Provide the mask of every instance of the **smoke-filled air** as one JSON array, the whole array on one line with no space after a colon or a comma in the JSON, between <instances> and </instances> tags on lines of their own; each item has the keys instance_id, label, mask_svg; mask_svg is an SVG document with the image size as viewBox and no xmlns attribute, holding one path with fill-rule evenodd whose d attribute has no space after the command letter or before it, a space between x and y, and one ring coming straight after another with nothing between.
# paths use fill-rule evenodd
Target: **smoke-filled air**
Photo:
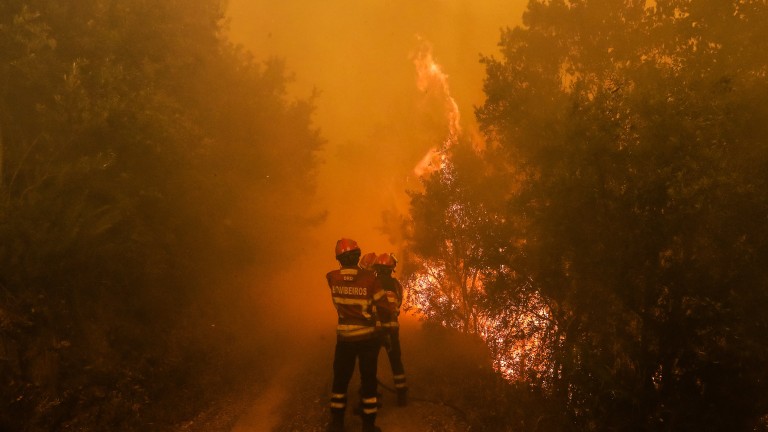
<instances>
[{"instance_id":1,"label":"smoke-filled air","mask_svg":"<svg viewBox=\"0 0 768 432\"><path fill-rule=\"evenodd\" d=\"M764 0L284 0L3 0L0 13L0 432L353 432L768 431L768 79L768 3Z\"/></svg>"}]
</instances>

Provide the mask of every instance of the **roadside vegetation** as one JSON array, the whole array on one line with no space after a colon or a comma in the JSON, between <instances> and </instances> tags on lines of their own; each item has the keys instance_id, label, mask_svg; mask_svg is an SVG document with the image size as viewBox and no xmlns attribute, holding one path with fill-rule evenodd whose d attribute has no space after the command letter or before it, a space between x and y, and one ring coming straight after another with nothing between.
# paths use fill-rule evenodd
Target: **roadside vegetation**
<instances>
[{"instance_id":1,"label":"roadside vegetation","mask_svg":"<svg viewBox=\"0 0 768 432\"><path fill-rule=\"evenodd\" d=\"M762 1L583 1L530 1L522 26L503 31L500 42L501 57L486 57L485 103L476 110L484 142L463 141L443 148L442 165L425 180L423 190L413 194L406 232L407 270L412 305L437 324L482 336L493 352L497 368L514 385L545 398L546 422L512 416L507 430L667 430L672 431L763 430L768 409L766 363L768 359L768 320L763 312L768 304L768 193L768 94L767 77L768 5Z\"/></svg>"},{"instance_id":2,"label":"roadside vegetation","mask_svg":"<svg viewBox=\"0 0 768 432\"><path fill-rule=\"evenodd\" d=\"M289 245L312 225L310 208L317 151L323 142L311 121L312 100L288 100L284 90L289 77L279 60L258 61L223 38L223 6L217 1L8 0L0 4L0 379L0 429L12 431L91 430L161 430L191 418L229 391L266 373L264 350L269 336L259 332L264 316L253 313L264 299L252 294L252 274L286 260Z\"/></svg>"}]
</instances>

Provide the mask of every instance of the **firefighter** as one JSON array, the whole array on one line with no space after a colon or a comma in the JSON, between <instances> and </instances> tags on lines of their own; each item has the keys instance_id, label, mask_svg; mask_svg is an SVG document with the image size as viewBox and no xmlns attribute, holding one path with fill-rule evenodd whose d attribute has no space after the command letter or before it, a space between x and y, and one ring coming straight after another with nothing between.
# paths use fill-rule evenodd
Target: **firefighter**
<instances>
[{"instance_id":1,"label":"firefighter","mask_svg":"<svg viewBox=\"0 0 768 432\"><path fill-rule=\"evenodd\" d=\"M378 255L374 252L369 252L361 257L359 263L359 267L363 269L369 270L373 270L373 265Z\"/></svg>"},{"instance_id":2,"label":"firefighter","mask_svg":"<svg viewBox=\"0 0 768 432\"><path fill-rule=\"evenodd\" d=\"M338 317L337 336L333 367L333 379L330 409L331 413L331 422L328 428L328 432L339 432L343 431L347 399L347 389L358 360L361 379L361 391L363 432L381 432L375 424L378 405L377 394L377 362L380 345L381 324L377 317L377 311L392 312L394 307L376 279L375 273L369 270L359 268L360 249L354 240L343 238L337 242L335 249L336 258L341 265L340 269L329 272L326 276Z\"/></svg>"},{"instance_id":3,"label":"firefighter","mask_svg":"<svg viewBox=\"0 0 768 432\"><path fill-rule=\"evenodd\" d=\"M395 256L389 252L378 256L374 264L374 269L377 279L389 298L391 303L395 303L395 308L385 311L381 315L382 325L386 330L386 336L383 340L392 371L394 384L397 394L398 406L407 406L407 394L408 390L404 368L401 357L401 350L399 334L399 325L398 318L403 299L403 288L399 281L392 276L397 263Z\"/></svg>"}]
</instances>

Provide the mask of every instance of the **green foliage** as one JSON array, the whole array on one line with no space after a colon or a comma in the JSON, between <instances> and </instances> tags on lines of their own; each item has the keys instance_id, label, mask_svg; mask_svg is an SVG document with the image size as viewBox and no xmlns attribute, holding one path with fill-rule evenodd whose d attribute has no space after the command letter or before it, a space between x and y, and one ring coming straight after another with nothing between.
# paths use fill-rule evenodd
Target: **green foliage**
<instances>
[{"instance_id":1,"label":"green foliage","mask_svg":"<svg viewBox=\"0 0 768 432\"><path fill-rule=\"evenodd\" d=\"M542 346L546 373L517 374L548 393L566 415L559 427L580 430L751 430L768 411L766 368L761 366L768 358L764 309L768 304L766 262L768 247L768 163L766 90L768 9L764 1L705 2L679 1L580 1L531 1L522 26L502 32L501 59L486 58L485 104L476 111L487 140L482 169L466 167L462 177L484 176L455 197L461 206L493 209L493 216L475 217L479 255L463 254L479 263L484 299L478 303L493 325L514 322L531 299L540 303L547 324L534 340ZM444 199L443 189L433 190L428 184L425 194L413 200L415 250L421 254L446 240L419 237L435 219L421 216ZM488 220L502 222L489 230Z\"/></svg>"},{"instance_id":2,"label":"green foliage","mask_svg":"<svg viewBox=\"0 0 768 432\"><path fill-rule=\"evenodd\" d=\"M73 4L42 0L10 1L0 5L0 296L0 368L2 372L0 430L146 430L141 425L171 423L194 413L214 392L202 393L202 385L235 377L213 372L247 354L232 351L233 338L242 322L249 293L230 275L279 262L293 252L286 247L310 222L294 212L312 194L316 153L323 141L311 124L312 101L288 101L285 94L287 74L278 60L260 64L222 38L222 5L217 1L80 1ZM163 411L166 402L174 404L173 415Z\"/></svg>"}]
</instances>

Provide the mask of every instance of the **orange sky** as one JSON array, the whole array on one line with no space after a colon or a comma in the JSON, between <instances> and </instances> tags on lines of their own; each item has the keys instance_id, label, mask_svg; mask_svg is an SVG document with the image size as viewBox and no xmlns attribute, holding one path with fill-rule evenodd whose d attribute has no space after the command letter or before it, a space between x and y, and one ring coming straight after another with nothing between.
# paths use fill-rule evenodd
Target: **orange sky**
<instances>
[{"instance_id":1,"label":"orange sky","mask_svg":"<svg viewBox=\"0 0 768 432\"><path fill-rule=\"evenodd\" d=\"M407 209L405 190L417 188L419 183L411 171L427 151L445 138L447 123L444 105L417 90L415 69L411 56L419 46L419 37L432 44L434 58L448 77L451 93L460 110L464 130L472 128L473 106L483 103L482 84L484 72L478 56L495 54L501 28L518 25L527 0L331 0L319 1L229 0L230 37L252 52L258 60L274 55L285 59L288 69L296 76L290 90L293 97L308 97L314 88L320 91L314 121L328 142L320 157L325 161L320 171L318 198L320 207L328 210L328 218L316 235L317 246L329 252L323 262L335 267L331 249L339 237L351 237L359 242L363 250L381 252L396 249L378 230L383 210L394 209L403 212Z\"/></svg>"}]
</instances>

